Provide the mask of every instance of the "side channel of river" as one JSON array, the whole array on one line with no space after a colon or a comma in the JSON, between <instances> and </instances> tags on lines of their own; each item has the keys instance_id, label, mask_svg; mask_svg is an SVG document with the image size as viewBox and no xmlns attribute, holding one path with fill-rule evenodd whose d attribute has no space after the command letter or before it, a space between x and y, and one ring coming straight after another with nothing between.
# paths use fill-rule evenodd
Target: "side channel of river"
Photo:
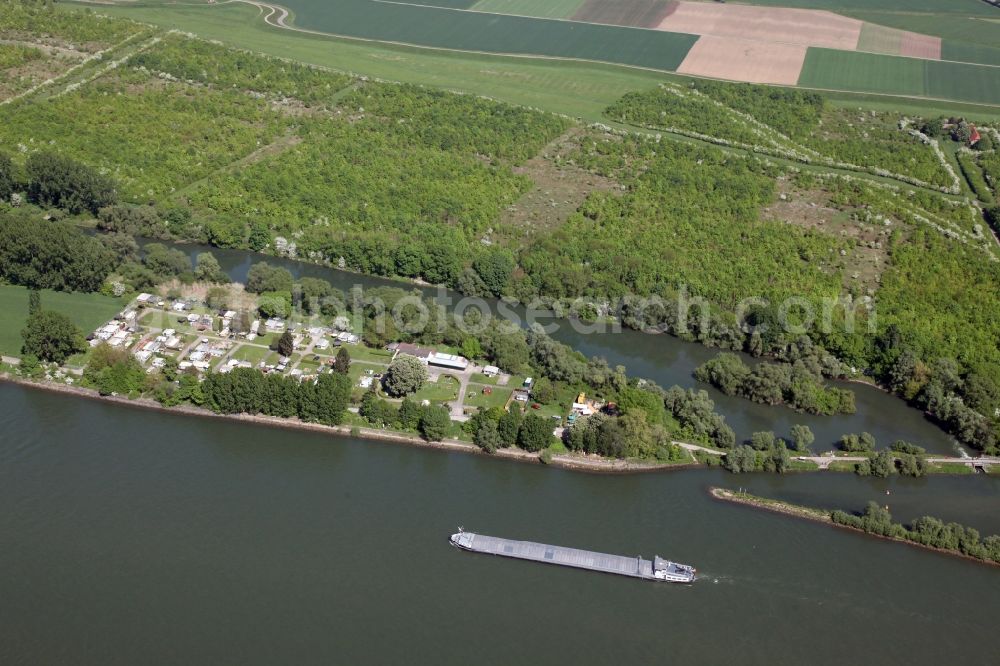
<instances>
[{"instance_id":1,"label":"side channel of river","mask_svg":"<svg viewBox=\"0 0 1000 666\"><path fill-rule=\"evenodd\" d=\"M822 416L803 414L784 407L765 406L722 394L710 386L698 382L691 376L696 367L717 354L717 350L667 335L653 335L625 329L617 332L581 333L563 319L552 337L569 345L588 356L604 357L612 366L624 364L630 375L648 378L665 387L676 385L707 390L740 439L748 438L755 431L771 430L780 436L787 436L794 424L807 424L816 436L816 449L832 446L845 433L870 432L883 447L898 439L917 443L933 453L955 455L961 448L956 441L925 417L923 413L907 405L901 400L873 387L857 383L835 382L855 392L857 409L854 415ZM234 281L243 282L251 265L261 260L286 268L296 277L315 277L324 279L345 292L357 284L366 289L378 286L393 286L406 289L419 288L409 283L366 276L290 259L266 256L248 251L218 248L194 244L167 244L189 253L193 261L198 253L208 251L215 255L223 269ZM463 298L459 294L421 286L420 291L429 296L440 297L443 293L451 304ZM141 243L152 242L147 239L139 239Z\"/></svg>"}]
</instances>

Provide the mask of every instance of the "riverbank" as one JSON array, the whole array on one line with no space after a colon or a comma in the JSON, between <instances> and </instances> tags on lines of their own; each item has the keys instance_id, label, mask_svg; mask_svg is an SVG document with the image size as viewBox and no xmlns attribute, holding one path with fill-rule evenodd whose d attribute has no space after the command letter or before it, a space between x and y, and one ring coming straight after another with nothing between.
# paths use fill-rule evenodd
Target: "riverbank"
<instances>
[{"instance_id":1,"label":"riverbank","mask_svg":"<svg viewBox=\"0 0 1000 666\"><path fill-rule=\"evenodd\" d=\"M29 388L64 394L136 408L200 417L252 423L269 427L319 432L337 436L348 436L432 449L478 455L523 463L542 464L569 470L599 474L617 474L662 471L704 466L697 462L666 464L607 459L583 454L554 454L543 460L539 454L512 448L500 449L493 454L487 454L473 444L455 439L432 442L415 435L380 429L346 425L334 426L266 415L238 414L220 414L204 408L190 405L165 406L149 398L129 398L121 396L105 396L93 389L51 381L30 379L3 372L0 376L0 380Z\"/></svg>"},{"instance_id":2,"label":"riverbank","mask_svg":"<svg viewBox=\"0 0 1000 666\"><path fill-rule=\"evenodd\" d=\"M1000 562L983 559L945 548L941 548L894 536L879 534L833 520L831 511L798 505L787 502L711 486L709 493L714 499L755 508L825 524L842 529L864 534L871 537L900 543L995 567L1000 567Z\"/></svg>"},{"instance_id":3,"label":"riverbank","mask_svg":"<svg viewBox=\"0 0 1000 666\"><path fill-rule=\"evenodd\" d=\"M681 446L690 457L690 461L664 463L622 459L608 459L595 454L573 453L553 453L547 449L537 453L514 448L499 449L490 455L471 443L457 439L450 439L434 442L410 433L353 425L341 425L335 426L261 414L223 414L189 404L165 406L150 398L131 398L113 395L102 395L94 389L43 379L31 379L7 372L0 372L0 380L28 387L128 406L194 416L248 422L270 427L303 430L389 442L440 450L473 454L524 463L543 464L569 470L599 474L613 474L655 472L705 467L704 456L720 457L726 455L725 451L683 441L672 441L673 445ZM792 460L815 465L809 468L802 466L793 469L789 472L844 471L822 463L847 461L856 463L864 458L800 456ZM929 470L930 474L951 473L950 466L961 465L967 468L973 460L982 461L985 469L1000 467L1000 460L983 458L973 459L938 457L928 459L940 468Z\"/></svg>"}]
</instances>

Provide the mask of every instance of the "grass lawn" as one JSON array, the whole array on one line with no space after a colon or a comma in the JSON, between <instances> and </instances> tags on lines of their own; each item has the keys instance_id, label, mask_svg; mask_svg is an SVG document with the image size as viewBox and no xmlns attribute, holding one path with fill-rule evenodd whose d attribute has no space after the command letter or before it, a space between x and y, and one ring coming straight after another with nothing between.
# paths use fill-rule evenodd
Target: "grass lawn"
<instances>
[{"instance_id":1,"label":"grass lawn","mask_svg":"<svg viewBox=\"0 0 1000 666\"><path fill-rule=\"evenodd\" d=\"M357 361L381 364L387 366L391 360L393 353L382 349L374 349L366 347L362 345L343 345L349 354L352 362ZM332 352L335 356L339 349Z\"/></svg>"},{"instance_id":2,"label":"grass lawn","mask_svg":"<svg viewBox=\"0 0 1000 666\"><path fill-rule=\"evenodd\" d=\"M456 399L458 394L459 384L455 378L447 375L441 375L437 382L427 382L415 393L411 397L415 400L420 401L427 400L433 403L439 403L452 401Z\"/></svg>"},{"instance_id":3,"label":"grass lawn","mask_svg":"<svg viewBox=\"0 0 1000 666\"><path fill-rule=\"evenodd\" d=\"M281 337L282 333L263 333L265 334L260 334L253 340L254 344L262 345L270 348L272 345L276 344L277 340Z\"/></svg>"},{"instance_id":4,"label":"grass lawn","mask_svg":"<svg viewBox=\"0 0 1000 666\"><path fill-rule=\"evenodd\" d=\"M348 374L357 384L357 380L369 370L376 374L382 373L387 369L387 365L367 362L363 361L352 361Z\"/></svg>"},{"instance_id":5,"label":"grass lawn","mask_svg":"<svg viewBox=\"0 0 1000 666\"><path fill-rule=\"evenodd\" d=\"M320 363L315 362L311 360L301 360L296 368L300 369L304 374L316 374L320 367Z\"/></svg>"},{"instance_id":6,"label":"grass lawn","mask_svg":"<svg viewBox=\"0 0 1000 666\"><path fill-rule=\"evenodd\" d=\"M485 375L481 373L474 373L471 377L470 382L472 383L484 385L495 386L497 385L498 377L496 376L490 377Z\"/></svg>"},{"instance_id":7,"label":"grass lawn","mask_svg":"<svg viewBox=\"0 0 1000 666\"><path fill-rule=\"evenodd\" d=\"M126 303L121 299L95 294L68 292L56 292L45 290L41 292L41 308L57 311L67 316L87 335L118 313ZM27 319L28 297L28 289L24 287L5 285L0 285L0 310L3 314L4 325L0 328L0 354L19 357L22 343L21 332Z\"/></svg>"},{"instance_id":8,"label":"grass lawn","mask_svg":"<svg viewBox=\"0 0 1000 666\"><path fill-rule=\"evenodd\" d=\"M512 389L506 388L494 388L491 394L485 396L482 392L485 387L484 385L470 384L465 397L464 406L469 407L479 407L487 409L494 407L501 407L505 404L512 392ZM477 395L472 395L474 391Z\"/></svg>"},{"instance_id":9,"label":"grass lawn","mask_svg":"<svg viewBox=\"0 0 1000 666\"><path fill-rule=\"evenodd\" d=\"M932 473L955 474L972 474L974 471L971 466L960 463L933 463L928 466L928 472Z\"/></svg>"},{"instance_id":10,"label":"grass lawn","mask_svg":"<svg viewBox=\"0 0 1000 666\"><path fill-rule=\"evenodd\" d=\"M257 363L263 360L268 359L273 355L275 361L277 357L276 353L265 347L260 347L248 344L241 344L231 353L231 358L241 361L247 361L256 367Z\"/></svg>"}]
</instances>

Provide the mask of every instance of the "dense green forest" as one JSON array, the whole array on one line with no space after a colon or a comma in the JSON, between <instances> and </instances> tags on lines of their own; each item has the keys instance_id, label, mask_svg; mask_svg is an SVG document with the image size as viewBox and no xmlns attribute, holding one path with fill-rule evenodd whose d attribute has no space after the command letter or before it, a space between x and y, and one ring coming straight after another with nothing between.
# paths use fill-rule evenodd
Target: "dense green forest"
<instances>
[{"instance_id":1,"label":"dense green forest","mask_svg":"<svg viewBox=\"0 0 1000 666\"><path fill-rule=\"evenodd\" d=\"M384 130L403 137L408 143L416 143L446 151L484 156L495 162L519 163L535 156L544 145L567 129L570 122L555 115L535 112L482 98L407 85L366 84L351 91L341 102L349 112L371 115L381 119Z\"/></svg>"},{"instance_id":2,"label":"dense green forest","mask_svg":"<svg viewBox=\"0 0 1000 666\"><path fill-rule=\"evenodd\" d=\"M573 297L583 295L614 297L627 294L672 296L682 284L692 294L729 308L750 294L776 300L795 295L811 299L838 294L841 278L837 258L843 243L830 236L760 219L760 208L773 199L776 170L759 161L728 155L713 148L697 148L669 141L654 142L640 136L595 136L573 159L587 168L614 178L626 186L625 193L595 193L560 227L542 235L521 253L520 262L526 274L518 286L519 292Z\"/></svg>"},{"instance_id":3,"label":"dense green forest","mask_svg":"<svg viewBox=\"0 0 1000 666\"><path fill-rule=\"evenodd\" d=\"M175 190L222 167L273 141L287 123L279 113L270 110L265 103L236 90L193 89L185 84L169 84L137 70L118 69L100 79L57 98L35 103L24 101L0 107L0 150L18 156L45 148L86 163L115 178L124 197L141 204L151 200L163 201Z\"/></svg>"},{"instance_id":4,"label":"dense green forest","mask_svg":"<svg viewBox=\"0 0 1000 666\"><path fill-rule=\"evenodd\" d=\"M211 210L216 216L207 228L217 244L243 246L243 229L250 223L265 223L274 234L294 237L300 256L345 257L349 267L379 274L425 275L431 281L455 282L457 271L431 275L421 261L433 246L445 246L458 257L467 255L466 244L477 239L495 221L498 210L515 201L531 182L507 169L486 166L473 157L416 145L404 137L381 130L380 124L363 121L351 124L337 120L318 119L304 122L299 132L303 141L275 158L251 165L237 173L215 175L189 196L193 205ZM415 245L416 263L408 268L403 261L395 261L408 240Z\"/></svg>"},{"instance_id":5,"label":"dense green forest","mask_svg":"<svg viewBox=\"0 0 1000 666\"><path fill-rule=\"evenodd\" d=\"M711 384L727 395L737 395L759 403L775 405L785 404L808 413L829 415L855 413L854 394L847 390L825 386L820 368L801 360L791 365L763 362L753 367L748 366L737 354L722 354L698 367L694 374L697 379Z\"/></svg>"},{"instance_id":6,"label":"dense green forest","mask_svg":"<svg viewBox=\"0 0 1000 666\"><path fill-rule=\"evenodd\" d=\"M693 134L723 145L736 145L805 162L847 166L859 170L898 176L904 180L923 183L942 188L951 188L955 182L954 176L933 149L903 127L899 115L882 112L839 109L827 105L821 95L800 90L694 80L685 85L666 84L654 90L628 94L606 110L606 115L613 120L649 128Z\"/></svg>"}]
</instances>

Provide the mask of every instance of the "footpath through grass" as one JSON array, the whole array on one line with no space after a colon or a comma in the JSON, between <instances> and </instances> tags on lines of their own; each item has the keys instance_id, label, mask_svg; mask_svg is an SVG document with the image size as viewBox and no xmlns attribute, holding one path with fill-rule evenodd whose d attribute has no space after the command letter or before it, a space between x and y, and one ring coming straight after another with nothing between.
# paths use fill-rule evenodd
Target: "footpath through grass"
<instances>
[{"instance_id":1,"label":"footpath through grass","mask_svg":"<svg viewBox=\"0 0 1000 666\"><path fill-rule=\"evenodd\" d=\"M41 304L43 309L53 310L67 315L86 335L118 313L124 305L123 300L98 294L45 291L41 291ZM0 285L0 311L3 323L0 327L0 354L11 356L20 356L22 343L21 332L25 325L28 312L28 289L20 286Z\"/></svg>"}]
</instances>

